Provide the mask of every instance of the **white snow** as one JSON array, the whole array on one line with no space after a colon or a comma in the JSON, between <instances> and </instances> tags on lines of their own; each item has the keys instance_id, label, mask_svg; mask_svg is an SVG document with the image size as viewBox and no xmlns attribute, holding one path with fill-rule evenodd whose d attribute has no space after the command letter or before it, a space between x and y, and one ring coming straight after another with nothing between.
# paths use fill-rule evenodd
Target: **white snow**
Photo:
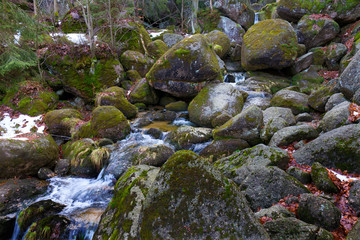
<instances>
[{"instance_id":1,"label":"white snow","mask_svg":"<svg viewBox=\"0 0 360 240\"><path fill-rule=\"evenodd\" d=\"M335 174L336 177L342 181L346 181L347 182L351 181L360 180L360 178L353 177L349 177L338 173L334 171L329 169L329 171L330 171Z\"/></svg>"},{"instance_id":2,"label":"white snow","mask_svg":"<svg viewBox=\"0 0 360 240\"><path fill-rule=\"evenodd\" d=\"M167 31L167 29L163 29L159 31L154 32L156 31L149 31L149 34L151 38L154 38L159 36L166 31Z\"/></svg>"},{"instance_id":3,"label":"white snow","mask_svg":"<svg viewBox=\"0 0 360 240\"><path fill-rule=\"evenodd\" d=\"M18 118L11 118L9 114L5 113L3 118L0 122L0 139L8 139L27 140L27 138L17 138L16 136L21 134L30 133L32 128L36 127L36 132L40 133L44 133L45 126L37 127L36 123L37 121L41 121L42 119L42 115L37 116L33 117L26 115L21 114Z\"/></svg>"},{"instance_id":4,"label":"white snow","mask_svg":"<svg viewBox=\"0 0 360 240\"><path fill-rule=\"evenodd\" d=\"M21 34L18 30L17 34L14 35L14 42L15 44L19 44L20 36L21 38Z\"/></svg>"},{"instance_id":5,"label":"white snow","mask_svg":"<svg viewBox=\"0 0 360 240\"><path fill-rule=\"evenodd\" d=\"M64 36L70 41L76 44L89 44L88 36L84 33L71 33L67 34L61 33L51 33L50 35L52 38L57 37L64 37ZM95 43L97 40L97 36L94 36Z\"/></svg>"}]
</instances>

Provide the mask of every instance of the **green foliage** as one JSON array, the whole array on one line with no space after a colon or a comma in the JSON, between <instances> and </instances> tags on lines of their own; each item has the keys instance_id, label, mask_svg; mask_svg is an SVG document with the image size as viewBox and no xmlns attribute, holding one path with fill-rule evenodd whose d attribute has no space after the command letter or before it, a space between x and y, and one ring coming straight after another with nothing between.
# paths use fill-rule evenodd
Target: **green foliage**
<instances>
[{"instance_id":1,"label":"green foliage","mask_svg":"<svg viewBox=\"0 0 360 240\"><path fill-rule=\"evenodd\" d=\"M34 42L37 43L41 40L39 31L44 29L44 27L24 11L10 1L3 1L0 5L0 75L4 75L13 70L24 70L37 64L37 57L33 48ZM14 35L19 35L20 39L16 39Z\"/></svg>"}]
</instances>

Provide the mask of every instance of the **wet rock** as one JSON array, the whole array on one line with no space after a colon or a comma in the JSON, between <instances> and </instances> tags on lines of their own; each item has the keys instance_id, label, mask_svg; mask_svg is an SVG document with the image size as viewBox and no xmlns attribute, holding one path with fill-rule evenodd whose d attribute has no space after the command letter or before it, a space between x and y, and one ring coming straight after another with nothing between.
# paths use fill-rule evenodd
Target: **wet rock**
<instances>
[{"instance_id":1,"label":"wet rock","mask_svg":"<svg viewBox=\"0 0 360 240\"><path fill-rule=\"evenodd\" d=\"M156 139L161 139L163 135L162 131L156 128L149 128L149 129L144 132L144 133L149 135Z\"/></svg>"},{"instance_id":2,"label":"wet rock","mask_svg":"<svg viewBox=\"0 0 360 240\"><path fill-rule=\"evenodd\" d=\"M308 16L306 15L302 17L298 23L297 28L298 32L297 33L301 43L304 43L309 50L314 47L321 46L325 44L335 38L335 36L339 33L340 29L339 25L335 21L328 17L320 17L316 15L312 15Z\"/></svg>"},{"instance_id":3,"label":"wet rock","mask_svg":"<svg viewBox=\"0 0 360 240\"><path fill-rule=\"evenodd\" d=\"M211 123L214 118L221 114L225 112L230 115L234 116L240 113L243 107L244 100L241 92L231 85L226 83L221 83L219 84L215 84L209 85L204 88L200 92L190 103L188 108L190 120L196 124L206 127L213 127Z\"/></svg>"},{"instance_id":4,"label":"wet rock","mask_svg":"<svg viewBox=\"0 0 360 240\"><path fill-rule=\"evenodd\" d=\"M265 231L256 219L248 206L244 197L234 183L225 178L205 160L190 151L179 151L172 156L164 165L160 170L147 195L144 204L141 217L142 221L140 227L140 238L180 238L193 239L220 238L269 239Z\"/></svg>"},{"instance_id":5,"label":"wet rock","mask_svg":"<svg viewBox=\"0 0 360 240\"><path fill-rule=\"evenodd\" d=\"M251 145L255 145L261 141L260 136L260 131L263 124L263 114L261 110L256 106L252 105L237 115L232 118L224 124L213 131L213 135L215 140L219 140L228 138L235 139L241 139L247 141Z\"/></svg>"},{"instance_id":6,"label":"wet rock","mask_svg":"<svg viewBox=\"0 0 360 240\"><path fill-rule=\"evenodd\" d=\"M74 129L77 124L82 121L82 117L80 112L74 109L58 109L60 110L55 110L48 112L45 116L44 120L50 134L58 135L63 136L67 136L71 137L71 136L75 131Z\"/></svg>"},{"instance_id":7,"label":"wet rock","mask_svg":"<svg viewBox=\"0 0 360 240\"><path fill-rule=\"evenodd\" d=\"M316 162L312 164L311 169L311 177L315 185L319 190L329 193L337 193L340 191L339 190L335 184L332 181L329 176L328 170L319 163L317 162Z\"/></svg>"},{"instance_id":8,"label":"wet rock","mask_svg":"<svg viewBox=\"0 0 360 240\"><path fill-rule=\"evenodd\" d=\"M51 200L43 200L32 204L22 211L20 213L17 219L17 222L19 226L20 230L20 231L25 232L27 229L32 223L48 216L56 214L62 211L65 207L65 205L58 203L54 202Z\"/></svg>"},{"instance_id":9,"label":"wet rock","mask_svg":"<svg viewBox=\"0 0 360 240\"><path fill-rule=\"evenodd\" d=\"M76 138L84 138L91 137L108 138L112 140L112 141L116 141L125 138L130 132L130 126L126 118L120 110L113 106L99 106L92 111L92 115L91 119L88 123L84 123L79 129L74 136Z\"/></svg>"},{"instance_id":10,"label":"wet rock","mask_svg":"<svg viewBox=\"0 0 360 240\"><path fill-rule=\"evenodd\" d=\"M308 184L312 182L311 175L310 173L306 172L299 168L292 166L286 170L287 173L298 180L302 183L304 184Z\"/></svg>"},{"instance_id":11,"label":"wet rock","mask_svg":"<svg viewBox=\"0 0 360 240\"><path fill-rule=\"evenodd\" d=\"M38 178L42 180L45 180L55 176L55 174L51 169L47 168L40 168L38 172Z\"/></svg>"},{"instance_id":12,"label":"wet rock","mask_svg":"<svg viewBox=\"0 0 360 240\"><path fill-rule=\"evenodd\" d=\"M125 90L119 87L115 86L110 88L109 88L97 94L95 100L95 105L96 107L101 106L113 106L120 110L127 118L132 118L136 116L137 112L137 108L128 101L125 96L126 95Z\"/></svg>"},{"instance_id":13,"label":"wet rock","mask_svg":"<svg viewBox=\"0 0 360 240\"><path fill-rule=\"evenodd\" d=\"M332 108L331 110L326 113L320 123L320 128L323 132L327 132L340 127L346 125L350 124L349 117L350 113L349 109L350 103L346 101L346 102L341 103Z\"/></svg>"},{"instance_id":14,"label":"wet rock","mask_svg":"<svg viewBox=\"0 0 360 240\"><path fill-rule=\"evenodd\" d=\"M140 214L149 190L159 171L159 168L145 165L131 167L118 181L114 190L114 195L101 218L99 225L94 235L93 239L97 240L117 238L121 238L136 239L139 234L138 232L141 222Z\"/></svg>"},{"instance_id":15,"label":"wet rock","mask_svg":"<svg viewBox=\"0 0 360 240\"><path fill-rule=\"evenodd\" d=\"M316 161L329 168L347 170L350 172L360 172L360 144L358 140L360 133L360 126L356 124L340 127L328 132L324 133L295 152L293 155L297 162L300 164L312 165Z\"/></svg>"},{"instance_id":16,"label":"wet rock","mask_svg":"<svg viewBox=\"0 0 360 240\"><path fill-rule=\"evenodd\" d=\"M176 130L169 132L166 138L166 141L174 145L176 149L190 149L194 144L207 142L208 141L212 138L212 129L208 128L197 127L185 126L181 126Z\"/></svg>"},{"instance_id":17,"label":"wet rock","mask_svg":"<svg viewBox=\"0 0 360 240\"><path fill-rule=\"evenodd\" d=\"M24 238L25 240L40 239L50 239L58 240L65 239L68 235L70 231L70 227L71 221L68 217L60 215L53 215L44 218L40 220L33 223L30 227Z\"/></svg>"},{"instance_id":18,"label":"wet rock","mask_svg":"<svg viewBox=\"0 0 360 240\"><path fill-rule=\"evenodd\" d=\"M155 91L149 84L146 79L142 79L136 83L135 84L134 88L130 91L129 98L130 102L134 104L137 103L142 103L148 105L153 105L158 103L159 99Z\"/></svg>"},{"instance_id":19,"label":"wet rock","mask_svg":"<svg viewBox=\"0 0 360 240\"><path fill-rule=\"evenodd\" d=\"M153 66L146 76L146 78L151 86L157 89L170 94L176 97L182 97L186 98L193 97L198 93L200 89L208 83L214 81L222 81L219 64L216 53L210 48L209 43L206 37L200 34L196 34L181 41L164 54Z\"/></svg>"},{"instance_id":20,"label":"wet rock","mask_svg":"<svg viewBox=\"0 0 360 240\"><path fill-rule=\"evenodd\" d=\"M37 133L24 136L27 140L7 139L0 141L0 178L4 178L19 177L24 178L30 176L36 176L39 169L43 167L47 167L52 168L59 157L59 153L58 146L50 135L48 135Z\"/></svg>"},{"instance_id":21,"label":"wet rock","mask_svg":"<svg viewBox=\"0 0 360 240\"><path fill-rule=\"evenodd\" d=\"M241 60L243 68L248 71L253 70L258 70L270 68L280 69L291 66L294 63L297 56L297 45L298 43L296 34L291 24L286 21L279 19L270 19L268 20L261 21L250 28L245 34L243 39L243 43L241 51Z\"/></svg>"},{"instance_id":22,"label":"wet rock","mask_svg":"<svg viewBox=\"0 0 360 240\"><path fill-rule=\"evenodd\" d=\"M139 73L141 77L144 77L146 74L150 69L153 63L153 60L147 57L141 53L136 51L127 50L120 56L120 60L126 71L127 70L135 70Z\"/></svg>"},{"instance_id":23,"label":"wet rock","mask_svg":"<svg viewBox=\"0 0 360 240\"><path fill-rule=\"evenodd\" d=\"M165 108L166 110L178 112L179 111L187 111L188 107L188 103L187 105L184 101L176 101L178 102L173 102L166 105Z\"/></svg>"},{"instance_id":24,"label":"wet rock","mask_svg":"<svg viewBox=\"0 0 360 240\"><path fill-rule=\"evenodd\" d=\"M288 90L281 90L274 95L271 101L271 106L281 107L290 108L295 115L296 115L303 112L308 112L309 108L307 104L308 102L308 96L305 94L294 91Z\"/></svg>"},{"instance_id":25,"label":"wet rock","mask_svg":"<svg viewBox=\"0 0 360 240\"><path fill-rule=\"evenodd\" d=\"M274 220L281 218L286 218L291 217L295 218L296 217L294 213L289 211L289 210L281 205L274 205L270 207L265 209L262 209L254 214L259 219L263 217L268 217Z\"/></svg>"},{"instance_id":26,"label":"wet rock","mask_svg":"<svg viewBox=\"0 0 360 240\"><path fill-rule=\"evenodd\" d=\"M360 69L359 65L360 59L360 51L358 51L353 58L353 59L345 69L340 76L340 82L341 92L343 93L346 98L351 99L357 90L360 89Z\"/></svg>"},{"instance_id":27,"label":"wet rock","mask_svg":"<svg viewBox=\"0 0 360 240\"><path fill-rule=\"evenodd\" d=\"M227 17L239 24L246 29L251 28L249 27L254 24L255 14L250 5L248 1L240 0L235 1L225 0L226 1L215 0L213 4L213 6L219 10L221 12Z\"/></svg>"},{"instance_id":28,"label":"wet rock","mask_svg":"<svg viewBox=\"0 0 360 240\"><path fill-rule=\"evenodd\" d=\"M241 150L249 147L249 144L245 141L241 139L224 139L222 140L218 140L214 141L209 145L204 148L198 155L208 157L213 156L214 159L216 159L223 156L227 156L231 154L235 151L237 150Z\"/></svg>"},{"instance_id":29,"label":"wet rock","mask_svg":"<svg viewBox=\"0 0 360 240\"><path fill-rule=\"evenodd\" d=\"M67 159L59 159L56 164L54 171L54 173L58 175L63 176L67 175L68 171L69 173L70 167L71 165L69 160Z\"/></svg>"},{"instance_id":30,"label":"wet rock","mask_svg":"<svg viewBox=\"0 0 360 240\"><path fill-rule=\"evenodd\" d=\"M154 166L159 167L162 165L175 153L173 149L163 144L162 144L150 147L140 147L138 151L139 155L137 156L135 161L134 164L141 164Z\"/></svg>"},{"instance_id":31,"label":"wet rock","mask_svg":"<svg viewBox=\"0 0 360 240\"><path fill-rule=\"evenodd\" d=\"M306 125L292 126L283 128L276 132L271 139L269 143L270 146L286 146L296 141L305 140L303 139L311 140L317 137L318 137L318 132L312 126L305 124Z\"/></svg>"},{"instance_id":32,"label":"wet rock","mask_svg":"<svg viewBox=\"0 0 360 240\"><path fill-rule=\"evenodd\" d=\"M327 230L334 230L340 226L341 212L332 202L323 198L316 196L312 194L301 194L299 200L299 206L296 212L300 220L312 224L319 226Z\"/></svg>"},{"instance_id":33,"label":"wet rock","mask_svg":"<svg viewBox=\"0 0 360 240\"><path fill-rule=\"evenodd\" d=\"M264 226L271 238L271 239L276 240L287 239L287 240L310 239L317 239L332 240L334 239L332 234L326 230L314 225L306 223L296 218L291 217L289 218L280 218L276 220L270 221L265 223Z\"/></svg>"}]
</instances>

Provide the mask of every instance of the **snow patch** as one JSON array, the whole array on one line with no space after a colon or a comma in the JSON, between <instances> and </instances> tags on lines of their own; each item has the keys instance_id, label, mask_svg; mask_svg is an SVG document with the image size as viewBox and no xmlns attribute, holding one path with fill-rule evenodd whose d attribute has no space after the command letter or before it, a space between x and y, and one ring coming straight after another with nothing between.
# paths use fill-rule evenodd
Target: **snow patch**
<instances>
[{"instance_id":1,"label":"snow patch","mask_svg":"<svg viewBox=\"0 0 360 240\"><path fill-rule=\"evenodd\" d=\"M349 181L353 181L360 180L360 178L352 177L351 177L344 175L338 173L334 171L329 169L329 171L331 171L339 180L349 182Z\"/></svg>"},{"instance_id":2,"label":"snow patch","mask_svg":"<svg viewBox=\"0 0 360 240\"><path fill-rule=\"evenodd\" d=\"M61 33L52 33L49 35L53 38L58 37L64 37L64 36L70 41L76 44L89 44L88 36L84 33L71 33L67 34ZM97 39L97 36L94 36L94 40L96 43Z\"/></svg>"},{"instance_id":3,"label":"snow patch","mask_svg":"<svg viewBox=\"0 0 360 240\"><path fill-rule=\"evenodd\" d=\"M150 37L153 38L160 36L160 35L166 31L167 31L167 29L163 29L159 31L150 30L149 33Z\"/></svg>"},{"instance_id":4,"label":"snow patch","mask_svg":"<svg viewBox=\"0 0 360 240\"><path fill-rule=\"evenodd\" d=\"M16 136L27 133L34 132L43 133L45 128L45 126L38 127L36 123L40 121L41 121L43 116L41 115L34 117L22 114L17 118L13 118L7 113L3 114L3 118L0 122L0 139L8 139L25 140L29 140L26 138L17 138Z\"/></svg>"}]
</instances>

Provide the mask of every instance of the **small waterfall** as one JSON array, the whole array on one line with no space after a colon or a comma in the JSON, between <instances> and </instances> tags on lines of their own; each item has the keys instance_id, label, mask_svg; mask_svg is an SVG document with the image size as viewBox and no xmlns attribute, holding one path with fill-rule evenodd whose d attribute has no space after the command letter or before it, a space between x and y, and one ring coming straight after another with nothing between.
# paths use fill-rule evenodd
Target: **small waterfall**
<instances>
[{"instance_id":1,"label":"small waterfall","mask_svg":"<svg viewBox=\"0 0 360 240\"><path fill-rule=\"evenodd\" d=\"M259 21L259 12L256 12L255 15L254 24L258 23Z\"/></svg>"},{"instance_id":2,"label":"small waterfall","mask_svg":"<svg viewBox=\"0 0 360 240\"><path fill-rule=\"evenodd\" d=\"M13 234L11 240L18 240L20 232L20 228L17 222L18 218L18 217L17 215L15 222L15 224Z\"/></svg>"}]
</instances>

